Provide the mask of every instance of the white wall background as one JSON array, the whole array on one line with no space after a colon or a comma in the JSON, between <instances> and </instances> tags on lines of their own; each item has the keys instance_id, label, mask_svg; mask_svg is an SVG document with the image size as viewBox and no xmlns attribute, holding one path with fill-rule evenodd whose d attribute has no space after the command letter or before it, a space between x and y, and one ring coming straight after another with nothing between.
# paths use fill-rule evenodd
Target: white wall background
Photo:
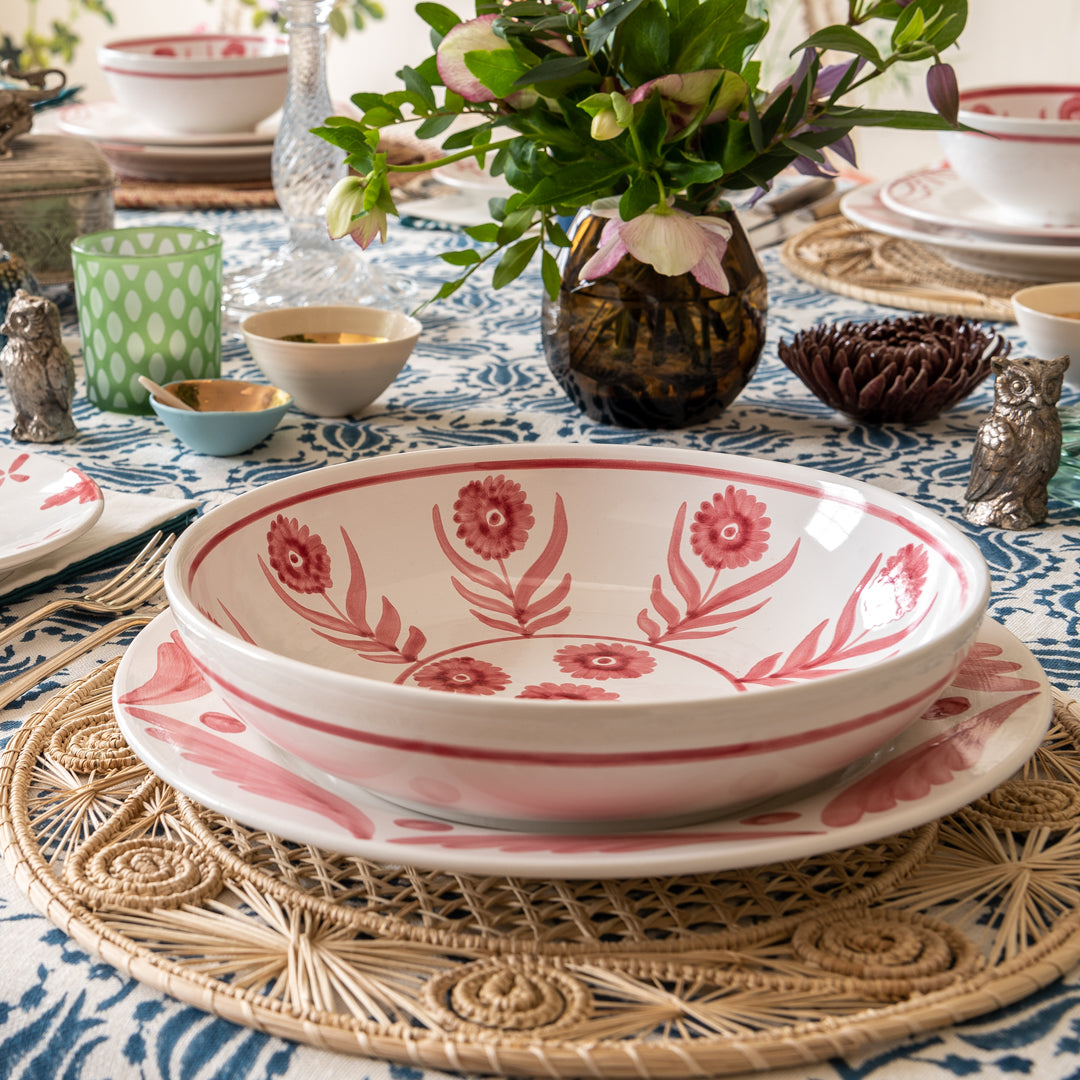
<instances>
[{"instance_id":1,"label":"white wall background","mask_svg":"<svg viewBox=\"0 0 1080 1080\"><path fill-rule=\"evenodd\" d=\"M951 49L948 58L957 71L961 87L998 82L1080 82L1080 0L969 0L970 14L961 49ZM404 63L415 64L430 53L426 25L414 13L412 0L384 0L387 17L345 40L330 38L328 73L332 97L344 103L356 90L383 91L398 87L394 72ZM82 100L103 100L109 96L94 57L96 45L111 38L149 33L244 27L242 10L235 0L108 0L117 17L117 26L109 27L99 18L83 14L75 27L84 40L74 63L68 67L70 81L87 87ZM925 133L862 130L856 134L862 171L882 178L938 158L936 137ZM838 0L771 0L773 25L785 27L785 38L800 35L804 9L821 10ZM906 85L894 85L875 93L874 103L926 108L922 72L911 71ZM0 29L20 37L30 8L26 0L0 0ZM37 21L44 28L52 17L68 18L71 0L37 0ZM441 0L463 16L473 11L472 0Z\"/></svg>"}]
</instances>

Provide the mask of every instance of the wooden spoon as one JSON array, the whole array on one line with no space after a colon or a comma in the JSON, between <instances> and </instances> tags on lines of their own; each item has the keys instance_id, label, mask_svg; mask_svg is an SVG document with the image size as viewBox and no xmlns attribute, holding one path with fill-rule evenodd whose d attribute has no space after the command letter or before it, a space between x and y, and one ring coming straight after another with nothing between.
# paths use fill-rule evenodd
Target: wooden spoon
<instances>
[{"instance_id":1,"label":"wooden spoon","mask_svg":"<svg viewBox=\"0 0 1080 1080\"><path fill-rule=\"evenodd\" d=\"M138 379L139 383L165 404L184 411L197 411L173 393L158 384L144 375L139 375Z\"/></svg>"}]
</instances>

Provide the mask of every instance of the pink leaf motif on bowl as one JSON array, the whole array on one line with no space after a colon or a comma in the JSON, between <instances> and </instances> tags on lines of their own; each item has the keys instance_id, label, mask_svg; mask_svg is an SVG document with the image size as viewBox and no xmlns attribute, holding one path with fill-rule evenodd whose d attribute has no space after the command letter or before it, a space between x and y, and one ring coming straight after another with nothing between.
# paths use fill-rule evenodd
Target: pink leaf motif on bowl
<instances>
[{"instance_id":1,"label":"pink leaf motif on bowl","mask_svg":"<svg viewBox=\"0 0 1080 1080\"><path fill-rule=\"evenodd\" d=\"M258 556L260 568L274 592L290 609L310 623L315 633L331 643L355 652L365 659L383 663L405 664L417 661L426 643L426 637L416 626L410 626L404 644L397 644L404 622L388 597L381 597L381 614L373 630L367 618L367 588L362 563L351 539L342 527L341 533L349 562L350 578L343 612L327 591L332 587L330 556L322 539L297 521L278 515L267 534L270 567ZM304 594L317 594L331 610L325 612L302 603L290 594L289 588ZM229 618L240 628L230 613Z\"/></svg>"},{"instance_id":2,"label":"pink leaf motif on bowl","mask_svg":"<svg viewBox=\"0 0 1080 1080\"><path fill-rule=\"evenodd\" d=\"M691 548L714 573L704 588L681 554L687 506L684 502L675 517L669 541L667 561L669 575L683 606L666 595L660 574L654 577L650 600L664 627L644 609L638 614L637 625L651 643L718 637L737 628L733 624L759 611L768 601L768 597L736 610L725 610L745 601L779 581L792 567L800 544L797 539L788 554L776 564L716 593L720 570L743 567L764 557L768 547L770 519L764 516L767 506L743 490L729 486L723 494L715 493L711 502L702 503L690 528Z\"/></svg>"},{"instance_id":3,"label":"pink leaf motif on bowl","mask_svg":"<svg viewBox=\"0 0 1080 1080\"><path fill-rule=\"evenodd\" d=\"M823 620L810 630L784 660L782 652L760 659L736 683L770 686L786 685L799 680L822 678L845 671L851 660L877 652L886 653L898 645L921 624L935 604L936 596L930 600L916 618L889 633L873 636L879 624L866 623L861 631L856 631L858 613L861 607L866 610L866 593L875 588L882 590L895 620L910 612L920 597L926 574L920 569L925 551L922 546L906 545L877 572L883 556L878 555L848 598L836 622L831 640L824 647L819 644L830 620ZM872 610L880 610L881 602L870 602Z\"/></svg>"},{"instance_id":4,"label":"pink leaf motif on bowl","mask_svg":"<svg viewBox=\"0 0 1080 1080\"><path fill-rule=\"evenodd\" d=\"M297 774L223 738L152 710L136 706L129 709L131 715L146 723L148 734L175 747L185 760L210 770L215 777L233 783L249 793L316 813L336 823L356 837L366 839L374 835L374 826L368 816L352 804Z\"/></svg>"},{"instance_id":5,"label":"pink leaf motif on bowl","mask_svg":"<svg viewBox=\"0 0 1080 1080\"><path fill-rule=\"evenodd\" d=\"M987 740L1015 711L1038 695L1029 693L997 703L964 721L949 731L928 740L876 769L840 793L826 806L821 815L823 824L832 829L857 823L865 814L891 810L900 802L915 801L926 797L932 787L949 782L956 773L972 768L981 759Z\"/></svg>"},{"instance_id":6,"label":"pink leaf motif on bowl","mask_svg":"<svg viewBox=\"0 0 1080 1080\"><path fill-rule=\"evenodd\" d=\"M1022 665L1018 662L998 659L1004 651L997 645L977 641L951 682L953 687L973 691L1006 692L1038 689L1039 684L1031 679L1013 677L1012 673L1020 669Z\"/></svg>"},{"instance_id":7,"label":"pink leaf motif on bowl","mask_svg":"<svg viewBox=\"0 0 1080 1080\"><path fill-rule=\"evenodd\" d=\"M568 596L573 581L567 572L545 593L539 591L552 579L568 538L568 525L562 497L555 495L551 535L537 559L519 576L516 585L512 580L505 560L525 547L536 520L522 487L500 475L471 482L460 490L452 520L458 524L457 536L468 549L497 565L498 573L468 559L454 548L443 525L439 506L432 507L433 526L438 544L455 569L483 591L468 586L456 577L450 578L454 589L471 605L470 614L487 627L518 636L529 637L566 619L571 610L570 606L559 607Z\"/></svg>"},{"instance_id":8,"label":"pink leaf motif on bowl","mask_svg":"<svg viewBox=\"0 0 1080 1080\"><path fill-rule=\"evenodd\" d=\"M100 495L97 486L91 478L77 468L71 468L65 475L66 486L60 490L50 495L45 499L40 508L44 510L76 500L80 504L95 502Z\"/></svg>"},{"instance_id":9,"label":"pink leaf motif on bowl","mask_svg":"<svg viewBox=\"0 0 1080 1080\"><path fill-rule=\"evenodd\" d=\"M147 682L121 696L120 701L124 705L173 703L194 700L210 693L210 686L196 666L178 633L175 629L170 636L171 640L158 645L155 672Z\"/></svg>"}]
</instances>

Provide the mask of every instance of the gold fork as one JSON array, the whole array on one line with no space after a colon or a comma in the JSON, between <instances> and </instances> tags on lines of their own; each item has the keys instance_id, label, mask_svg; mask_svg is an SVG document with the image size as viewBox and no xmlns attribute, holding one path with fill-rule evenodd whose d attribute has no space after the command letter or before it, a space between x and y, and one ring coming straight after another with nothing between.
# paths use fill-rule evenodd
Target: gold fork
<instances>
[{"instance_id":1,"label":"gold fork","mask_svg":"<svg viewBox=\"0 0 1080 1080\"><path fill-rule=\"evenodd\" d=\"M41 662L22 675L0 683L0 709L4 708L50 676L66 667L75 659L126 630L146 625L168 606L163 603L145 612L121 617L92 632L62 652Z\"/></svg>"},{"instance_id":2,"label":"gold fork","mask_svg":"<svg viewBox=\"0 0 1080 1080\"><path fill-rule=\"evenodd\" d=\"M78 597L62 598L49 602L0 631L0 645L18 637L29 627L61 610L76 610L92 614L108 614L119 615L139 607L160 590L165 559L176 538L175 533L164 538L159 530L129 564L103 585Z\"/></svg>"}]
</instances>

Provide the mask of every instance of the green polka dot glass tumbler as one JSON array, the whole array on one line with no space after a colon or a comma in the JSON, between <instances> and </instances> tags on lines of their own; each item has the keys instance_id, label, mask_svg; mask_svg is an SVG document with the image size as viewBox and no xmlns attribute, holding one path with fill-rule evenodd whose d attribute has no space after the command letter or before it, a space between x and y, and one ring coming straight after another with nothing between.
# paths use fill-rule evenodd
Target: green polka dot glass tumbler
<instances>
[{"instance_id":1,"label":"green polka dot glass tumbler","mask_svg":"<svg viewBox=\"0 0 1080 1080\"><path fill-rule=\"evenodd\" d=\"M186 227L147 226L110 230L78 237L72 244L72 262L88 400L103 410L127 413L150 413L149 392L137 381L141 374L161 384L185 379L218 377L221 363L222 240L215 233Z\"/></svg>"}]
</instances>

